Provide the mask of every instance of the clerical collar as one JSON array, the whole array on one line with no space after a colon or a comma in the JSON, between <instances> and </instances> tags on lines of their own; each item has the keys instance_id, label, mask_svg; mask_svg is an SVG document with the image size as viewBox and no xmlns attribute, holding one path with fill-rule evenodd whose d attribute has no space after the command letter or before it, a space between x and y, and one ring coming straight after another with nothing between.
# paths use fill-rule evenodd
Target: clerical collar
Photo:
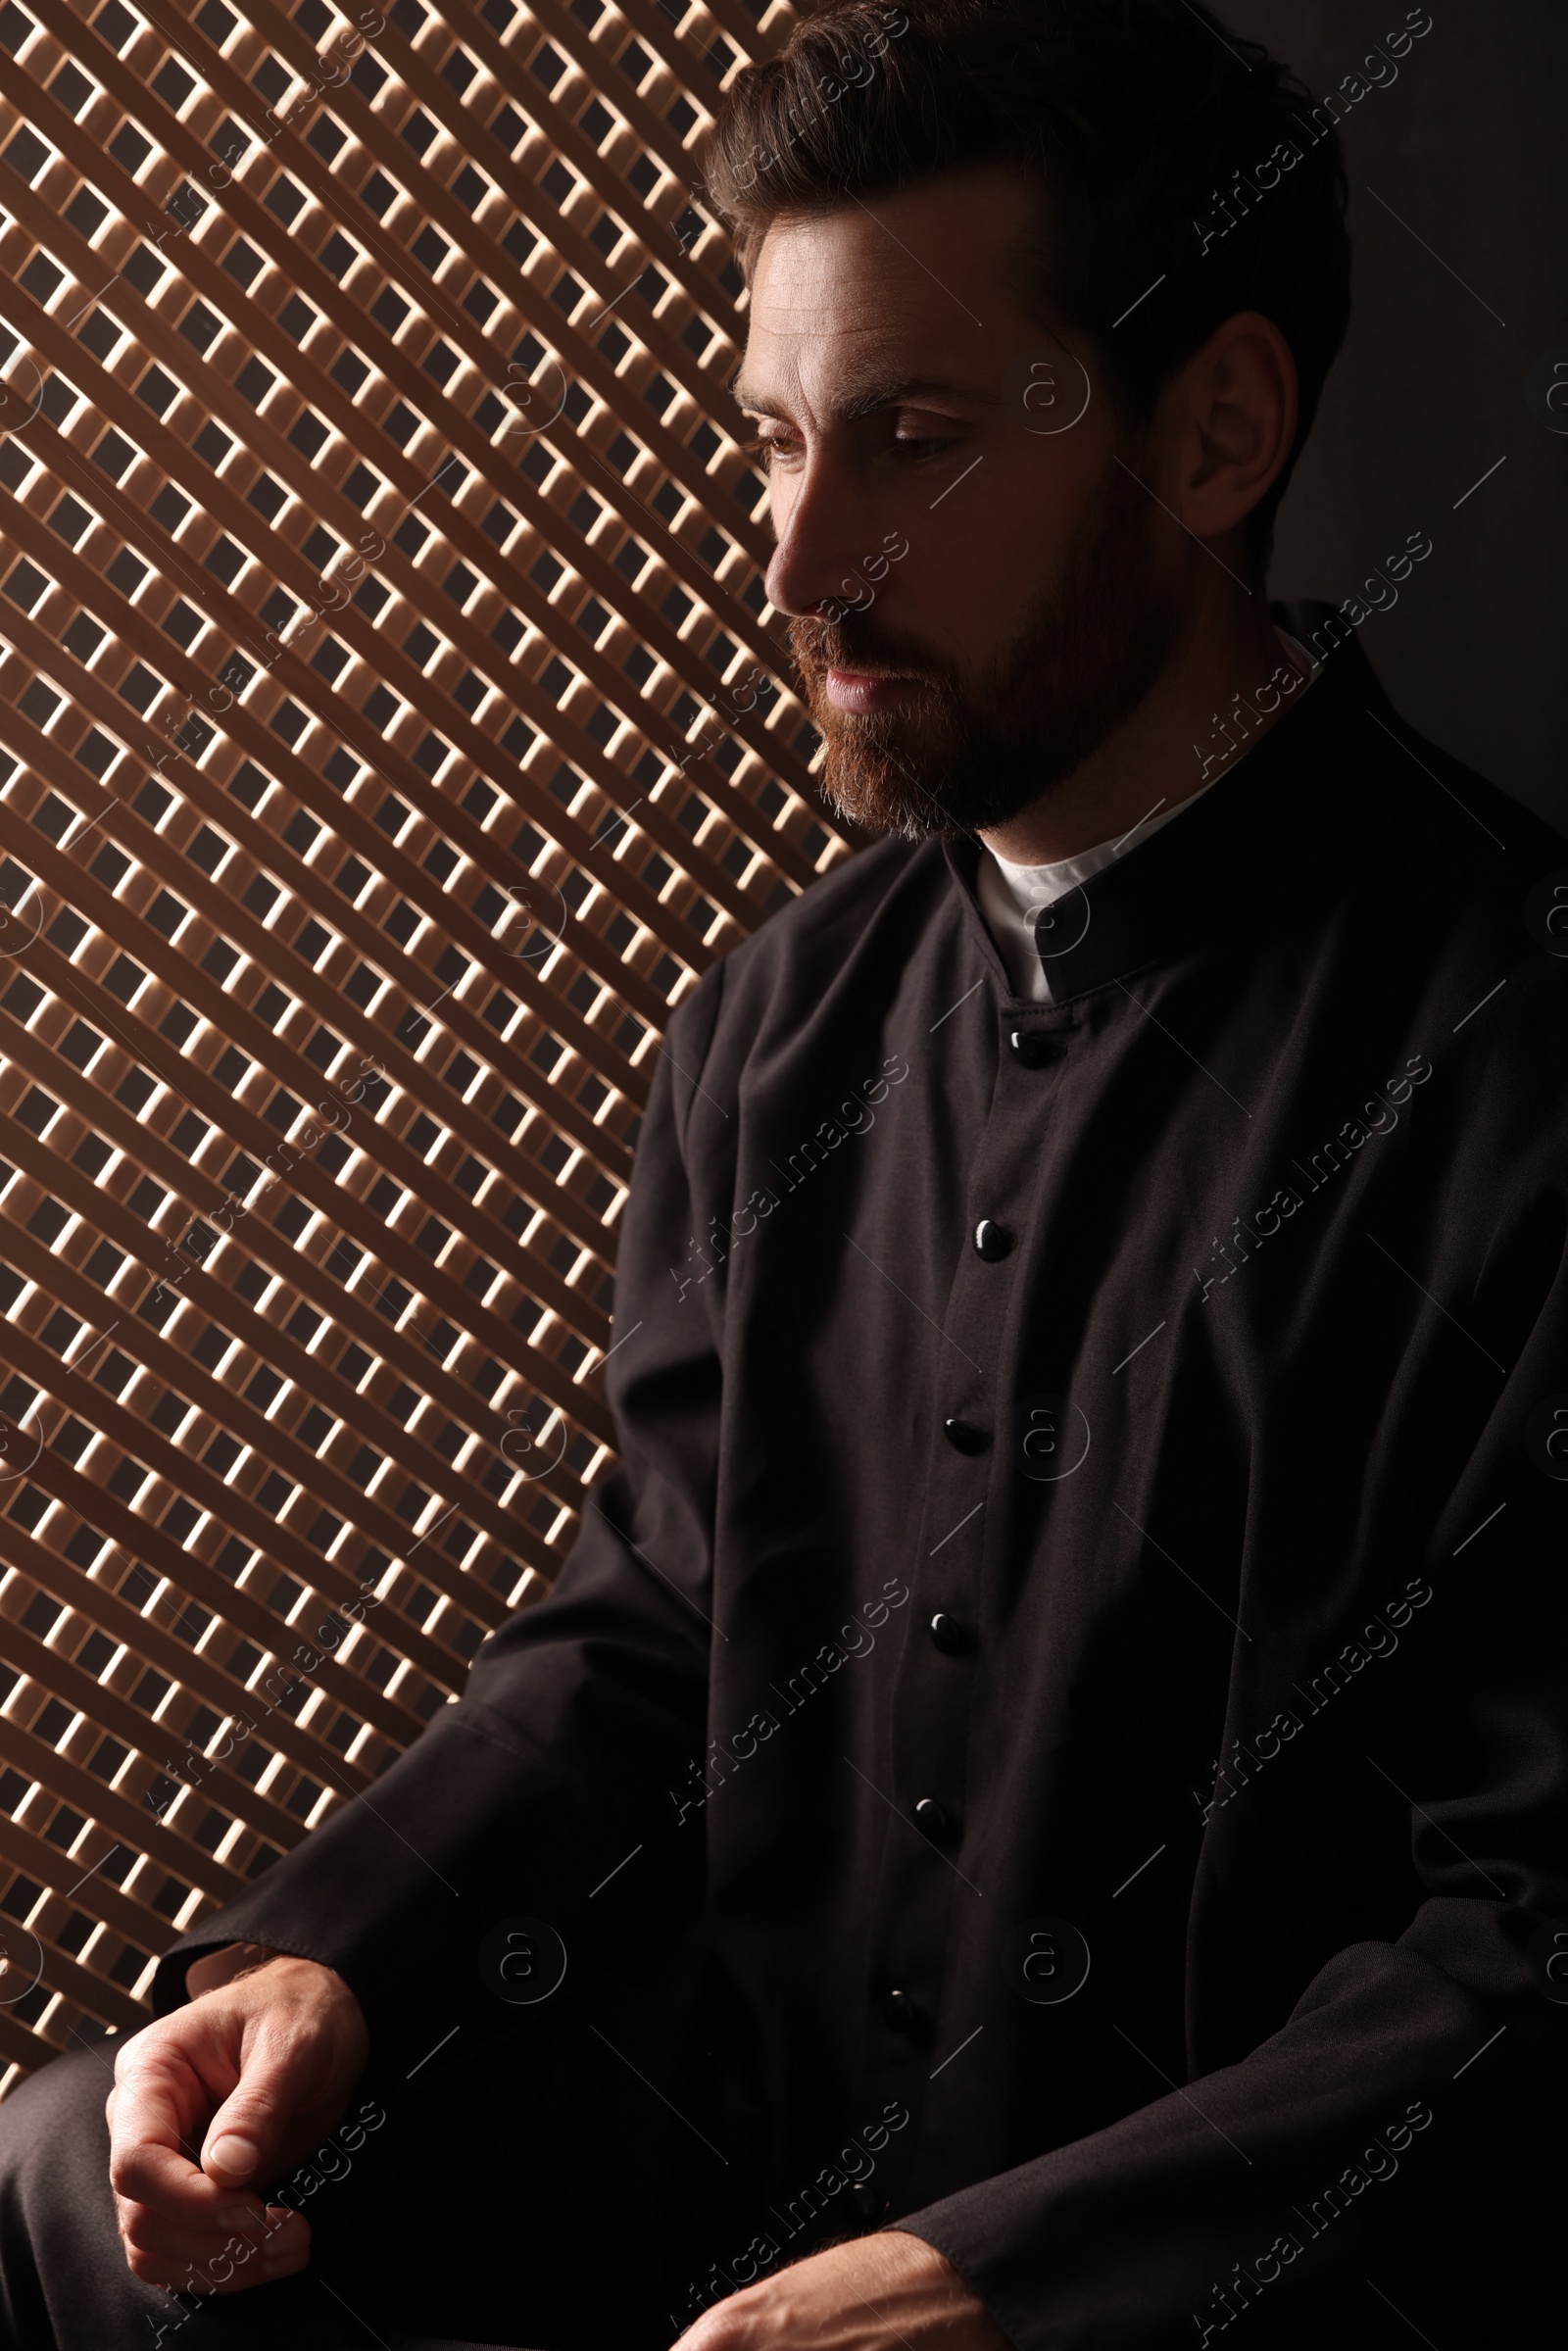
<instances>
[{"instance_id":1,"label":"clerical collar","mask_svg":"<svg viewBox=\"0 0 1568 2351\"><path fill-rule=\"evenodd\" d=\"M1330 753L1335 734L1370 710L1397 729L1400 725L1357 641L1326 634L1333 659L1315 660L1310 644L1337 608L1309 602L1270 607L1277 626L1302 643L1314 664L1309 688L1241 759L1234 759L1219 776L1173 808L1062 865L1080 869L1047 906L1036 933L1046 994L1022 988L987 923L980 891L987 866L1004 890L1001 867L975 836L961 835L945 841L944 855L964 898L972 931L1006 999L1061 1003L1203 940L1250 904L1287 851L1303 857L1338 812L1337 761Z\"/></svg>"},{"instance_id":2,"label":"clerical collar","mask_svg":"<svg viewBox=\"0 0 1568 2351\"><path fill-rule=\"evenodd\" d=\"M978 903L1018 996L1037 1002L1053 1000L1047 972L1053 950L1070 935L1074 909L1048 912L1125 853L1191 808L1221 778L1217 776L1172 806L1154 807L1134 826L1068 858L1043 864L1018 864L982 844L975 879ZM1275 630L1288 657L1302 674L1298 694L1309 690L1319 668L1310 650L1278 625ZM1249 744L1242 748L1243 758L1254 747Z\"/></svg>"}]
</instances>

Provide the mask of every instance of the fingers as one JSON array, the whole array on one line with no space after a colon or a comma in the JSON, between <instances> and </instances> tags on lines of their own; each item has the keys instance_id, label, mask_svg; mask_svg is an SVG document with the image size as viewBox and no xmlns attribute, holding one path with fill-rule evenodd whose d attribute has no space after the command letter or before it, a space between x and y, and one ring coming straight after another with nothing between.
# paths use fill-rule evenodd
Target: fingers
<instances>
[{"instance_id":1,"label":"fingers","mask_svg":"<svg viewBox=\"0 0 1568 2351\"><path fill-rule=\"evenodd\" d=\"M198 2151L192 2132L199 2132L208 2103L200 2078L175 2052L140 2034L119 2054L114 2090L107 2105L111 2131L110 2176L117 2196L155 2208L165 2218L214 2229L222 2196L216 2182L205 2180L195 2164Z\"/></svg>"},{"instance_id":2,"label":"fingers","mask_svg":"<svg viewBox=\"0 0 1568 2351\"><path fill-rule=\"evenodd\" d=\"M260 2199L240 2192L256 2177L264 2177L285 2117L296 2102L289 2088L289 2051L243 2056L236 2036L212 2037L194 2007L130 2041L120 2056L111 2107L108 2176L119 2199L199 2238L212 2253L233 2229L261 2217ZM220 2158L202 2169L202 2137L220 2146Z\"/></svg>"},{"instance_id":3,"label":"fingers","mask_svg":"<svg viewBox=\"0 0 1568 2351\"><path fill-rule=\"evenodd\" d=\"M122 2198L119 2202L122 2235L140 2252L165 2264L205 2264L224 2248L244 2245L258 2260L294 2255L309 2247L310 2229L302 2215L285 2206L257 2207L254 2214L237 2210L232 2221L220 2229L206 2230L185 2229L164 2220L147 2208Z\"/></svg>"},{"instance_id":4,"label":"fingers","mask_svg":"<svg viewBox=\"0 0 1568 2351\"><path fill-rule=\"evenodd\" d=\"M229 2230L201 2231L175 2228L141 2206L120 2199L120 2229L128 2267L141 2280L187 2292L231 2293L286 2277L306 2266L310 2249L310 2229L300 2213L275 2205L246 2216L246 2226Z\"/></svg>"},{"instance_id":5,"label":"fingers","mask_svg":"<svg viewBox=\"0 0 1568 2351\"><path fill-rule=\"evenodd\" d=\"M289 2275L307 2264L312 2234L304 2217L289 2206L263 2206L259 2198L232 2196L217 2208L209 2225L179 2223L133 2197L116 2195L118 2225L129 2268L144 2280L195 2291L230 2291Z\"/></svg>"},{"instance_id":6,"label":"fingers","mask_svg":"<svg viewBox=\"0 0 1568 2351\"><path fill-rule=\"evenodd\" d=\"M288 2120L301 2108L300 2080L310 2058L285 2036L256 2033L247 2047L238 2023L217 2032L194 2006L128 2042L118 2063L111 2116L111 2177L116 2192L151 2207L163 2217L186 2226L215 2228L220 2207L258 2179L265 2179Z\"/></svg>"},{"instance_id":7,"label":"fingers","mask_svg":"<svg viewBox=\"0 0 1568 2351\"><path fill-rule=\"evenodd\" d=\"M183 2027L141 2034L122 2051L109 2107L111 2133L110 2177L127 2260L134 2274L154 2282L188 2286L187 2266L198 2270L197 2290L232 2290L304 2265L310 2231L301 2218L286 2225L279 2206L270 2222L258 2195L244 2192L245 2180L265 2163L277 2134L278 2082L288 2069L277 2061L257 2064L258 2083L233 2082L239 2057L202 2045L195 2011L185 2011ZM198 2162L204 2126L210 2138L221 2137L230 2156L239 2141L241 2162L204 2173ZM209 2126L216 2091L230 2091ZM239 2131L224 2125L225 2115L238 2120Z\"/></svg>"}]
</instances>

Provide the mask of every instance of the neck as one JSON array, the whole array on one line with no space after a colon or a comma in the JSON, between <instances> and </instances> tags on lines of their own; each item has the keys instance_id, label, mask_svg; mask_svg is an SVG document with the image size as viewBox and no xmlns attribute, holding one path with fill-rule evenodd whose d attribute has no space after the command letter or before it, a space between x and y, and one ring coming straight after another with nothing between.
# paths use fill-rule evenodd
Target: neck
<instances>
[{"instance_id":1,"label":"neck","mask_svg":"<svg viewBox=\"0 0 1568 2351\"><path fill-rule=\"evenodd\" d=\"M1284 661L1302 674L1299 661L1281 646L1261 587L1247 604L1221 582L1221 591L1199 601L1179 632L1166 665L1141 703L1076 770L1002 826L987 828L978 837L1001 857L1021 865L1056 863L1131 831L1145 818L1165 813L1203 788L1266 732L1292 704L1281 694L1271 714L1255 710L1256 698ZM1235 724L1220 732L1215 720L1236 708L1237 695L1247 707L1246 733Z\"/></svg>"}]
</instances>

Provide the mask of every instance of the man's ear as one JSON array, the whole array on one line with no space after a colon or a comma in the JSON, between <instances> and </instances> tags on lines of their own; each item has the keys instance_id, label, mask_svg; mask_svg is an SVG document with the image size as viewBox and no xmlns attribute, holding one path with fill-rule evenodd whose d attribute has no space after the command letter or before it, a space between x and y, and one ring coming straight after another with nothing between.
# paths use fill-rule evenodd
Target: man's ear
<instances>
[{"instance_id":1,"label":"man's ear","mask_svg":"<svg viewBox=\"0 0 1568 2351\"><path fill-rule=\"evenodd\" d=\"M1295 443L1299 410L1297 367L1290 346L1274 321L1259 312L1243 312L1225 319L1167 389L1167 428L1174 442L1176 509L1187 527L1200 539L1218 538L1238 527L1266 493L1288 461Z\"/></svg>"}]
</instances>

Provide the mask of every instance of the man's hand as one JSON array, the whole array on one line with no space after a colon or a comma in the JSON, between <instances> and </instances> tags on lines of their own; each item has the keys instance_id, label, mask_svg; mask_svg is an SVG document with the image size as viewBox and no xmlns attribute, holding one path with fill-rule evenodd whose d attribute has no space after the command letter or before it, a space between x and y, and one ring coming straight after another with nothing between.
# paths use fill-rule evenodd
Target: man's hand
<instances>
[{"instance_id":1,"label":"man's hand","mask_svg":"<svg viewBox=\"0 0 1568 2351\"><path fill-rule=\"evenodd\" d=\"M678 2338L681 2351L771 2351L788 2343L789 2351L1012 2351L1010 2340L947 2258L917 2236L896 2229L886 2229L826 2248L744 2288L712 2307Z\"/></svg>"},{"instance_id":2,"label":"man's hand","mask_svg":"<svg viewBox=\"0 0 1568 2351\"><path fill-rule=\"evenodd\" d=\"M187 1980L199 1997L139 2033L121 2052L107 2108L111 2132L111 2177L127 2262L137 2278L180 2290L229 2292L298 2271L309 2257L310 2229L303 2217L282 2206L265 2207L253 2183L272 2180L320 2145L339 2120L368 2055L368 2035L357 1997L334 1970L311 1961L279 1955L213 1984L245 1956L245 1945L194 1965Z\"/></svg>"}]
</instances>

